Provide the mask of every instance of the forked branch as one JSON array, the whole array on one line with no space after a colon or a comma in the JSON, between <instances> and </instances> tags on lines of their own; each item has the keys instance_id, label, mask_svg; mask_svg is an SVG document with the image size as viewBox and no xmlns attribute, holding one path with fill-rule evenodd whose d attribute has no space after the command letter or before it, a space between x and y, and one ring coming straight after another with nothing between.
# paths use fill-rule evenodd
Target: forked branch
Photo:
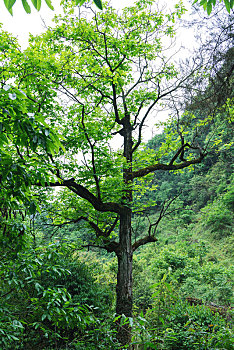
<instances>
[{"instance_id":1,"label":"forked branch","mask_svg":"<svg viewBox=\"0 0 234 350\"><path fill-rule=\"evenodd\" d=\"M185 168L191 165L197 164L201 163L204 158L206 155L206 153L200 152L200 154L198 158L195 158L190 160L184 161L178 164L171 164L171 162L168 164L157 163L144 168L138 170L133 172L132 175L133 180L135 178L146 176L148 174L158 170L168 171L173 170L180 170ZM181 152L179 152L176 158L177 158L180 153Z\"/></svg>"},{"instance_id":2,"label":"forked branch","mask_svg":"<svg viewBox=\"0 0 234 350\"><path fill-rule=\"evenodd\" d=\"M112 202L103 202L92 193L86 188L80 184L76 183L74 178L73 178L66 180L62 180L55 182L51 182L43 184L40 182L35 183L34 185L42 187L66 187L70 189L71 191L75 193L80 197L88 201L97 211L104 212L113 212L119 214L123 213L125 210L124 206L120 204Z\"/></svg>"},{"instance_id":3,"label":"forked branch","mask_svg":"<svg viewBox=\"0 0 234 350\"><path fill-rule=\"evenodd\" d=\"M157 241L157 238L155 236L156 230L162 218L168 215L168 210L172 203L180 196L181 192L179 194L168 201L165 201L160 211L158 219L153 223L152 224L150 223L148 230L148 235L140 239L134 243L132 247L134 251L141 246L142 246L148 243L155 242ZM152 235L152 229L154 229L154 230Z\"/></svg>"}]
</instances>

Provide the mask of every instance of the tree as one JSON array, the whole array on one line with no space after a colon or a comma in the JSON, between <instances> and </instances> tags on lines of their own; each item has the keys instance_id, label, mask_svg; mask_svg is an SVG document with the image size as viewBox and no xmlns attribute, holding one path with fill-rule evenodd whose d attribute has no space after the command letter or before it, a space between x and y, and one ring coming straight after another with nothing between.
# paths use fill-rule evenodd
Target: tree
<instances>
[{"instance_id":1,"label":"tree","mask_svg":"<svg viewBox=\"0 0 234 350\"><path fill-rule=\"evenodd\" d=\"M173 65L164 55L165 44L175 35L173 24L184 12L183 5L177 5L174 12L165 14L153 5L153 0L139 0L134 7L125 8L120 14L110 7L99 13L92 12L92 18L86 18L81 14L76 16L73 8L67 4L65 16L57 18L57 26L32 40L29 48L16 59L9 60L8 70L13 72L16 86L23 91L44 118L49 127L44 134L47 138L46 146L41 150L40 131L33 140L35 147L27 147L24 143L17 145L15 155L21 162L26 174L30 178L29 191L35 196L37 192L36 188L59 188L64 190L53 192L54 213L50 215L54 224L59 226L68 223L85 224L93 233L93 238L83 246L102 248L117 255L118 267L116 293L116 312L119 316L124 315L131 320L132 314L132 257L135 250L141 246L157 240L154 229L164 215L168 206L163 207L157 221L149 226L147 235L132 243L132 217L141 209L140 197L144 192L151 175L156 171L178 171L201 162L206 154L205 145L201 145L196 142L196 134L189 140L181 133L185 128L176 121L177 128L169 126L166 139L156 154L145 149L142 137L147 120L154 112L157 105L168 99L182 87L187 77L181 77ZM129 344L131 339L130 323L119 324L118 337L123 345ZM54 149L53 141L59 145L58 138L62 139L62 147ZM197 71L198 67L193 67L190 77ZM122 146L118 148L114 144L121 141ZM11 58L11 51L6 52Z\"/></svg>"},{"instance_id":2,"label":"tree","mask_svg":"<svg viewBox=\"0 0 234 350\"><path fill-rule=\"evenodd\" d=\"M2 30L0 40L0 56L1 60L0 75L0 82L1 86L0 95L0 157L1 161L0 166L0 189L1 193L0 204L0 232L6 240L12 241L13 238L18 230L17 237L22 236L25 229L23 222L25 215L25 210L30 214L34 214L36 210L37 201L30 189L31 184L35 182L35 176L41 178L46 175L45 164L40 163L41 157L48 162L48 152L54 152L58 151L61 144L56 130L51 130L49 125L45 121L46 117L45 110L55 110L55 107L51 101L52 96L48 92L43 98L43 107L36 103L30 93L19 89L13 82L15 78L15 70L22 57L22 54L15 39L7 33ZM19 150L23 148L28 155L27 165ZM37 171L32 173L29 169L35 168L36 163L38 168ZM21 223L17 222L16 217L19 217ZM14 67L11 65L14 60Z\"/></svg>"}]
</instances>

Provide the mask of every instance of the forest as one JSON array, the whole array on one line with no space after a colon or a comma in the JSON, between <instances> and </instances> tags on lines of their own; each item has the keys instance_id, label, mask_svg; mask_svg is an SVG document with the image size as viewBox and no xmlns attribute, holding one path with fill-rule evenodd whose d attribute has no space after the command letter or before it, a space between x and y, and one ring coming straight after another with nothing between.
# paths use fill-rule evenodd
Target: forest
<instances>
[{"instance_id":1,"label":"forest","mask_svg":"<svg viewBox=\"0 0 234 350\"><path fill-rule=\"evenodd\" d=\"M0 46L0 350L100 350L150 350L233 350L233 217L234 207L233 160L233 127L234 117L233 94L234 49L233 47L233 1L193 3L190 16L182 2L169 7L156 0L136 0L134 4L117 10L109 3L62 0L63 14L55 14L53 26L45 28L42 34L30 37L28 47L23 51L16 38L1 27ZM194 33L194 46L189 48L180 41L178 33L187 32ZM10 13L15 2L4 2ZM41 2L32 3L39 11ZM51 1L46 0L48 7L53 8Z\"/></svg>"}]
</instances>

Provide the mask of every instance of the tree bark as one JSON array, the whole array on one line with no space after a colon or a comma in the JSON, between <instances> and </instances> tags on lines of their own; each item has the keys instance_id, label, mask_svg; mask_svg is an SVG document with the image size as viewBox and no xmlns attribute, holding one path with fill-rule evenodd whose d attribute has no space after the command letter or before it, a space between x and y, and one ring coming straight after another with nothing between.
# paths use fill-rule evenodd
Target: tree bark
<instances>
[{"instance_id":1,"label":"tree bark","mask_svg":"<svg viewBox=\"0 0 234 350\"><path fill-rule=\"evenodd\" d=\"M123 179L126 186L123 192L122 199L124 206L124 210L121 210L120 217L119 240L119 248L117 253L118 263L118 268L116 292L116 311L117 315L123 315L127 317L132 317L133 298L132 293L132 263L133 251L131 239L131 229L132 211L131 207L132 199L132 148L133 144L132 137L132 128L130 120L130 114L128 113L124 98L123 96L123 100L125 112L125 117L120 121L123 126L124 148L124 156L127 162L127 166L123 170ZM121 345L126 345L131 343L131 328L128 322L121 326L121 322L118 322L118 328L117 337Z\"/></svg>"},{"instance_id":2,"label":"tree bark","mask_svg":"<svg viewBox=\"0 0 234 350\"><path fill-rule=\"evenodd\" d=\"M130 208L126 208L126 212L120 216L119 242L119 250L117 254L118 262L118 271L117 278L116 295L117 299L116 302L116 311L117 315L124 315L127 317L132 317L133 296L132 295L132 262L133 252L131 238L131 219L132 213ZM119 321L118 326L118 331L117 335L119 342L123 345L130 344L131 340L131 328L128 323L121 326Z\"/></svg>"}]
</instances>

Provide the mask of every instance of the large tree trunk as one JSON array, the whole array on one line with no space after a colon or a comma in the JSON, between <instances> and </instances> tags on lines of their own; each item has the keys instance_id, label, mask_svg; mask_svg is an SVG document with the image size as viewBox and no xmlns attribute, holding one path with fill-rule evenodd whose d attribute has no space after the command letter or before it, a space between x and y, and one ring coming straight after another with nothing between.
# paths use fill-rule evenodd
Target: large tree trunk
<instances>
[{"instance_id":1,"label":"large tree trunk","mask_svg":"<svg viewBox=\"0 0 234 350\"><path fill-rule=\"evenodd\" d=\"M132 258L133 254L131 240L131 210L128 208L126 208L126 212L120 216L120 226L119 239L120 247L119 251L117 255L118 259L118 270L117 279L116 294L117 298L116 303L116 311L117 315L124 315L128 317L132 317L132 306L133 302L132 291ZM128 323L122 326L118 322L118 339L122 345L129 344L131 341L131 328Z\"/></svg>"},{"instance_id":2,"label":"large tree trunk","mask_svg":"<svg viewBox=\"0 0 234 350\"><path fill-rule=\"evenodd\" d=\"M127 162L127 166L123 170L123 179L126 187L123 192L122 200L126 205L124 210L120 215L119 242L119 247L117 255L118 261L118 268L116 292L116 311L117 315L123 315L127 317L132 317L133 296L132 295L132 262L133 252L131 238L131 226L132 212L131 208L132 198L132 147L133 143L132 138L132 128L130 120L130 115L127 110L124 100L125 116L122 121L124 141L124 156ZM128 322L121 326L120 321L118 324L118 332L117 334L119 342L123 345L130 344L131 340L131 328Z\"/></svg>"}]
</instances>

